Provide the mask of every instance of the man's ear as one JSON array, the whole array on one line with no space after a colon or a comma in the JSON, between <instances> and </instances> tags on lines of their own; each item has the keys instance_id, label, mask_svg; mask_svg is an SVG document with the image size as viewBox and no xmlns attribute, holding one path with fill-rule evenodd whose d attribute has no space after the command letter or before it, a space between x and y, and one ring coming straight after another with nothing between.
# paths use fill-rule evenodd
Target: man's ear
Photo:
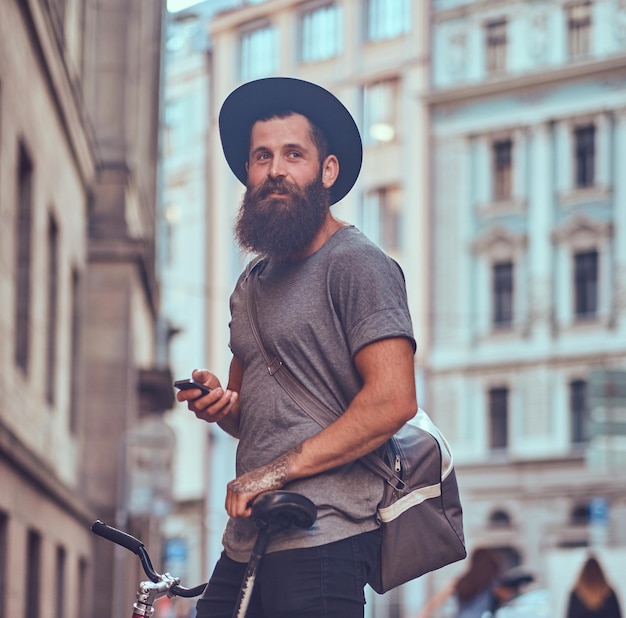
<instances>
[{"instance_id":1,"label":"man's ear","mask_svg":"<svg viewBox=\"0 0 626 618\"><path fill-rule=\"evenodd\" d=\"M339 174L339 163L337 157L334 155L328 155L322 164L322 184L327 189L333 186Z\"/></svg>"},{"instance_id":2,"label":"man's ear","mask_svg":"<svg viewBox=\"0 0 626 618\"><path fill-rule=\"evenodd\" d=\"M246 173L249 173L249 163L247 160L245 163L245 167Z\"/></svg>"}]
</instances>

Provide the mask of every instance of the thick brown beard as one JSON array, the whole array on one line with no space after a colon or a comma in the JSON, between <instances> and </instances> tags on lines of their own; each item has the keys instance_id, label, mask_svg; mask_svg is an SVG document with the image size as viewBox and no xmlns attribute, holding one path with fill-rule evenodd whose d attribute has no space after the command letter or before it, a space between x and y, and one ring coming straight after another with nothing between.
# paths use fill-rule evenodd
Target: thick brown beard
<instances>
[{"instance_id":1,"label":"thick brown beard","mask_svg":"<svg viewBox=\"0 0 626 618\"><path fill-rule=\"evenodd\" d=\"M301 187L283 179L268 179L261 185L246 190L237 219L235 229L236 238L241 248L245 250L282 261L298 256L308 247L323 224L328 213L330 200L329 191L322 185L321 175L308 185ZM279 192L284 194L284 198L269 198L270 193Z\"/></svg>"}]
</instances>

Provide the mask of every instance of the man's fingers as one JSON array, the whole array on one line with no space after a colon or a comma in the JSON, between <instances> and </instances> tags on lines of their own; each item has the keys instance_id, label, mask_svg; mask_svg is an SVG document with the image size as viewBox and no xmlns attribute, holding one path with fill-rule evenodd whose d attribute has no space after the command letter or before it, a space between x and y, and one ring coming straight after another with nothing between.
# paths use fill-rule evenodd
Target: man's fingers
<instances>
[{"instance_id":1,"label":"man's fingers","mask_svg":"<svg viewBox=\"0 0 626 618\"><path fill-rule=\"evenodd\" d=\"M190 391L185 398L179 400L186 401L188 409L196 414L199 419L211 422L215 422L220 420L226 416L232 409L238 398L237 394L233 391L223 390L220 386L206 395L194 398L192 395L195 391Z\"/></svg>"},{"instance_id":2,"label":"man's fingers","mask_svg":"<svg viewBox=\"0 0 626 618\"><path fill-rule=\"evenodd\" d=\"M229 516L234 517L250 517L252 513L251 501L254 497L249 494L241 494L234 491L229 487L227 491L226 502L226 510Z\"/></svg>"}]
</instances>

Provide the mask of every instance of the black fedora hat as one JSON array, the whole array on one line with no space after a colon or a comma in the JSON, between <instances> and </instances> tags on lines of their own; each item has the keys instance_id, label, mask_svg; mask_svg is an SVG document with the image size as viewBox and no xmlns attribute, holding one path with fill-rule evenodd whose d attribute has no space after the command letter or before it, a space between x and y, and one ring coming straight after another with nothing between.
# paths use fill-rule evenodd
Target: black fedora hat
<instances>
[{"instance_id":1,"label":"black fedora hat","mask_svg":"<svg viewBox=\"0 0 626 618\"><path fill-rule=\"evenodd\" d=\"M330 154L334 154L339 162L339 176L330 190L332 205L343 198L355 183L360 171L362 160L362 143L358 129L349 111L335 96L325 89L313 83L295 78L271 77L245 83L233 91L224 101L219 116L220 135L225 158L236 177L245 185L247 180L246 164L248 160L250 135L253 124L260 119L268 118L277 113L292 111L304 115L324 133L328 141Z\"/></svg>"}]
</instances>

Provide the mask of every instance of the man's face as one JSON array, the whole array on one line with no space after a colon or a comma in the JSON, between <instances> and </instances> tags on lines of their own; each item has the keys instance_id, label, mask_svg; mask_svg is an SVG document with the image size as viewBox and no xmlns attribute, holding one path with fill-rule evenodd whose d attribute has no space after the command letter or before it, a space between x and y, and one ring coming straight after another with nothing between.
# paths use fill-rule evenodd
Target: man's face
<instances>
[{"instance_id":1,"label":"man's face","mask_svg":"<svg viewBox=\"0 0 626 618\"><path fill-rule=\"evenodd\" d=\"M264 182L268 177L277 178L281 177L296 185L303 187L309 184L318 176L320 168L319 154L311 136L311 125L308 119L300 114L293 114L284 118L275 118L264 121L258 121L252 126L249 157L247 167L248 175L247 186L253 188Z\"/></svg>"},{"instance_id":2,"label":"man's face","mask_svg":"<svg viewBox=\"0 0 626 618\"><path fill-rule=\"evenodd\" d=\"M324 178L324 165L320 165L318 151L312 140L310 123L303 115L294 114L288 117L256 122L252 129L249 161L247 190L237 219L236 234L240 245L245 249L281 260L297 257L308 247L324 222L329 210L329 187L333 184Z\"/></svg>"}]
</instances>

